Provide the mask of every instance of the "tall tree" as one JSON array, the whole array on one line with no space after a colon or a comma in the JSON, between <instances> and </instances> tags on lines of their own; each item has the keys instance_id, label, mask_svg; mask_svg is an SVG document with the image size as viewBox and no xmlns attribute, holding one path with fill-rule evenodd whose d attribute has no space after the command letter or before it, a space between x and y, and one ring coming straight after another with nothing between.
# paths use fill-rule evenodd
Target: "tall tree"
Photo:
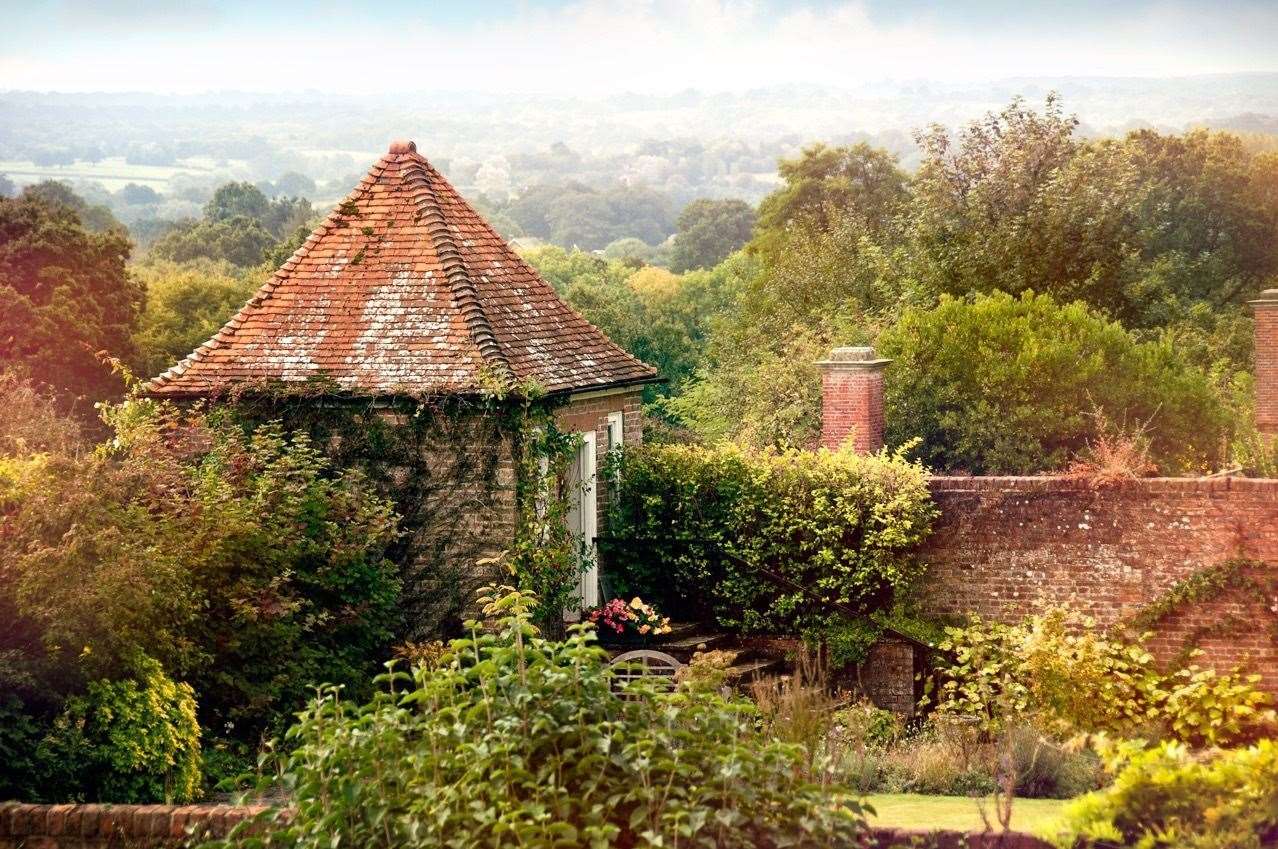
<instances>
[{"instance_id":1,"label":"tall tree","mask_svg":"<svg viewBox=\"0 0 1278 849\"><path fill-rule=\"evenodd\" d=\"M134 266L134 272L146 289L146 307L141 317L137 334L139 374L149 376L155 375L174 364L212 336L244 304L259 282L253 272L246 273L225 262L218 263L205 259L182 264L161 260L154 260Z\"/></svg>"},{"instance_id":2,"label":"tall tree","mask_svg":"<svg viewBox=\"0 0 1278 849\"><path fill-rule=\"evenodd\" d=\"M144 290L125 268L131 245L122 232L88 233L71 206L48 202L35 192L16 199L0 199L0 362L58 393L67 402L91 402L111 396L121 388L118 380L98 357L99 352L130 360L134 353L133 333L144 304Z\"/></svg>"},{"instance_id":3,"label":"tall tree","mask_svg":"<svg viewBox=\"0 0 1278 849\"><path fill-rule=\"evenodd\" d=\"M817 144L805 149L799 159L779 161L778 172L785 184L760 203L758 221L759 238L765 244L787 227L796 223L826 229L837 216L856 215L870 231L878 232L886 227L907 197L908 176L899 168L895 157L884 150L860 143L849 147L833 147Z\"/></svg>"},{"instance_id":4,"label":"tall tree","mask_svg":"<svg viewBox=\"0 0 1278 849\"><path fill-rule=\"evenodd\" d=\"M744 201L731 199L721 200L703 198L692 201L679 215L671 256L672 269L677 272L700 268L711 268L747 243L752 234L755 218L754 210Z\"/></svg>"},{"instance_id":5,"label":"tall tree","mask_svg":"<svg viewBox=\"0 0 1278 849\"><path fill-rule=\"evenodd\" d=\"M23 189L22 196L35 198L46 204L65 207L73 212L84 227L92 232L123 231L125 226L118 221L107 207L99 204L91 204L73 190L69 184L61 181L46 180L38 183L30 185Z\"/></svg>"}]
</instances>

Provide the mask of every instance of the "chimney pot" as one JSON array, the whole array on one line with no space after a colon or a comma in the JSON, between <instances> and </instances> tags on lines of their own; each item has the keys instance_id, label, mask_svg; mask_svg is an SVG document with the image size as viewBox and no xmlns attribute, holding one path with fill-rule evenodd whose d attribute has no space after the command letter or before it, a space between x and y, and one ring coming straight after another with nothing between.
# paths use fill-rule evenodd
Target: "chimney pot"
<instances>
[{"instance_id":1,"label":"chimney pot","mask_svg":"<svg viewBox=\"0 0 1278 849\"><path fill-rule=\"evenodd\" d=\"M817 363L822 370L822 422L821 445L832 450L839 448L851 434L854 450L861 453L874 453L884 446L884 369L890 360L878 358L873 347L841 347L833 349L828 358Z\"/></svg>"},{"instance_id":2,"label":"chimney pot","mask_svg":"<svg viewBox=\"0 0 1278 849\"><path fill-rule=\"evenodd\" d=\"M1250 302L1254 310L1255 370L1255 394L1256 426L1261 433L1278 437L1278 288L1271 288L1260 293L1257 299Z\"/></svg>"}]
</instances>

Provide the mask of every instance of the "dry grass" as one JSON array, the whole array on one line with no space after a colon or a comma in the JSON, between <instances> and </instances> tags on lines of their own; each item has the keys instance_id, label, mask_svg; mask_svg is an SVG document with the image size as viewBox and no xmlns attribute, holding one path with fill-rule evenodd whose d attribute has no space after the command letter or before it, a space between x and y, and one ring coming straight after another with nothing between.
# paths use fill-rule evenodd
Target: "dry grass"
<instances>
[{"instance_id":1,"label":"dry grass","mask_svg":"<svg viewBox=\"0 0 1278 849\"><path fill-rule=\"evenodd\" d=\"M1098 436L1087 442L1086 446L1065 470L1067 476L1088 481L1096 487L1109 486L1149 476L1156 472L1157 467L1150 457L1151 441L1148 435L1149 420L1132 429L1114 426L1101 410L1097 409L1091 414L1097 423Z\"/></svg>"}]
</instances>

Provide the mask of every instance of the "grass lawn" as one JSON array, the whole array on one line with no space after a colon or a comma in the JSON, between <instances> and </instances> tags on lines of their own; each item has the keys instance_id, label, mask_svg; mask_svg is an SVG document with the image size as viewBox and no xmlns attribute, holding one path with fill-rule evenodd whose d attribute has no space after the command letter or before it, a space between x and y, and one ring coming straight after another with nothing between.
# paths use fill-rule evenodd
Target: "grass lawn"
<instances>
[{"instance_id":1,"label":"grass lawn","mask_svg":"<svg viewBox=\"0 0 1278 849\"><path fill-rule=\"evenodd\" d=\"M935 829L980 830L984 827L978 809L978 800L967 797L941 796L910 794L879 794L867 796L866 800L877 812L868 819L874 824L929 830ZM1068 800L1036 799L1016 799L1013 806L1012 829L1020 832L1037 833L1051 826ZM994 817L993 805L989 800L983 800L992 821Z\"/></svg>"}]
</instances>

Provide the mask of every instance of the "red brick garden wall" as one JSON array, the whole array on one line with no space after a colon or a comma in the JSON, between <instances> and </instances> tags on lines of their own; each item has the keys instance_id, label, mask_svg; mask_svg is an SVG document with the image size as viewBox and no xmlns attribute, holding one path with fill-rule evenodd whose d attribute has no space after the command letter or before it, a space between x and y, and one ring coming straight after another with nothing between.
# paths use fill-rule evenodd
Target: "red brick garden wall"
<instances>
[{"instance_id":1,"label":"red brick garden wall","mask_svg":"<svg viewBox=\"0 0 1278 849\"><path fill-rule=\"evenodd\" d=\"M223 837L237 824L262 812L264 808L221 805L184 806L84 805L35 805L0 802L0 849L178 849L192 832L208 837ZM874 828L870 832L868 845L880 849L924 845L940 849L1048 849L1047 844L1027 835L968 834L953 832Z\"/></svg>"},{"instance_id":2,"label":"red brick garden wall","mask_svg":"<svg viewBox=\"0 0 1278 849\"><path fill-rule=\"evenodd\" d=\"M1265 563L1249 573L1252 580L1215 597L1181 606L1157 622L1151 650L1164 661L1175 657L1189 644L1197 644L1207 653L1200 663L1227 668L1241 663L1264 675L1266 687L1278 693L1278 480L1230 479L1149 479L1096 489L1084 481L1057 477L934 477L930 486L941 515L920 554L929 567L926 594L928 611L938 614L975 614L1011 622L1047 603L1064 603L1108 625L1128 620L1162 597L1179 582L1208 567L1241 557Z\"/></svg>"},{"instance_id":3,"label":"red brick garden wall","mask_svg":"<svg viewBox=\"0 0 1278 849\"><path fill-rule=\"evenodd\" d=\"M224 837L239 823L253 818L267 809L262 807L219 805L192 805L188 806L83 804L41 805L0 802L0 849L144 849L151 847L180 847L193 837L212 839ZM262 827L255 823L253 829Z\"/></svg>"}]
</instances>

